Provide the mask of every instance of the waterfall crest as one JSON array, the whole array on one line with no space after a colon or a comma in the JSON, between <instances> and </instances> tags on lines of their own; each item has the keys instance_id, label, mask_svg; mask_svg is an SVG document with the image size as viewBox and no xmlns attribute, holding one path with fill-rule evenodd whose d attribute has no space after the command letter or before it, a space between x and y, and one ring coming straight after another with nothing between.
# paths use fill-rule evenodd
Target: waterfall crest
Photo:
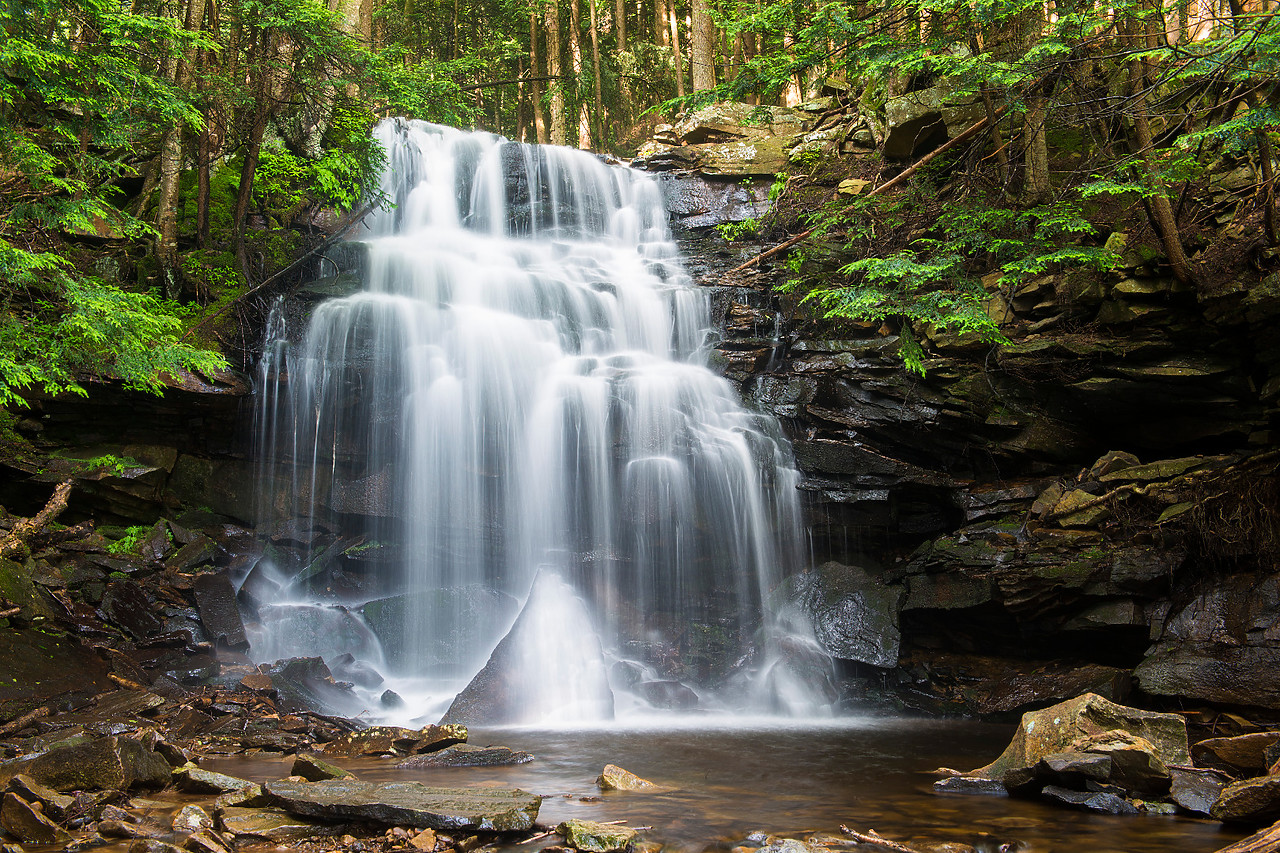
<instances>
[{"instance_id":1,"label":"waterfall crest","mask_svg":"<svg viewBox=\"0 0 1280 853\"><path fill-rule=\"evenodd\" d=\"M291 530L307 547L276 577L273 606L310 606L360 614L382 641L376 661L421 714L437 712L484 666L510 629L524 699L492 714L491 722L552 723L564 719L564 703L532 693L598 683L595 696L574 698L572 719L609 717L616 693L625 693L632 707L709 706L772 665L768 593L799 564L801 522L790 450L775 420L746 410L729 384L706 367L709 308L706 293L692 286L671 237L658 184L640 173L570 149L527 145L414 121L387 120L374 131L389 156L381 187L390 203L372 217L364 240L361 290L316 304L299 338L278 329L262 368L263 513L270 531ZM288 643L265 616L256 630L255 653L277 655ZM742 689L740 701L777 704Z\"/></svg>"}]
</instances>

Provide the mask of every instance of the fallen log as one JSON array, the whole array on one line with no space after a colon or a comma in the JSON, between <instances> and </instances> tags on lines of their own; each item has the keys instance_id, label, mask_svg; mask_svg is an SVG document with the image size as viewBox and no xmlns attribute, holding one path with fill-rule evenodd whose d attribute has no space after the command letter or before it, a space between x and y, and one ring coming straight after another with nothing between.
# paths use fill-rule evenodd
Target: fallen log
<instances>
[{"instance_id":1,"label":"fallen log","mask_svg":"<svg viewBox=\"0 0 1280 853\"><path fill-rule=\"evenodd\" d=\"M863 833L842 824L840 828L842 832L858 843L875 845L895 853L922 853L919 849L884 838L873 830Z\"/></svg>"},{"instance_id":2,"label":"fallen log","mask_svg":"<svg viewBox=\"0 0 1280 853\"><path fill-rule=\"evenodd\" d=\"M66 480L58 485L48 502L35 516L17 521L9 533L0 542L0 558L9 558L19 554L27 547L28 541L58 517L66 508L72 487L72 480Z\"/></svg>"}]
</instances>

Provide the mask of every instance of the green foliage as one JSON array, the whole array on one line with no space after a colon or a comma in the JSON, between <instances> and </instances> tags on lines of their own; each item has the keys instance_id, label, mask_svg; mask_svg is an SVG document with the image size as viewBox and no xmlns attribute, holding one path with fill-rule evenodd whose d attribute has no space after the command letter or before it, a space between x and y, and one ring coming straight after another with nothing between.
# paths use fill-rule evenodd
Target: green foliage
<instances>
[{"instance_id":1,"label":"green foliage","mask_svg":"<svg viewBox=\"0 0 1280 853\"><path fill-rule=\"evenodd\" d=\"M107 544L108 553L122 555L136 553L139 546L143 543L150 533L152 528L148 526L132 526L125 529L124 533L120 538Z\"/></svg>"}]
</instances>

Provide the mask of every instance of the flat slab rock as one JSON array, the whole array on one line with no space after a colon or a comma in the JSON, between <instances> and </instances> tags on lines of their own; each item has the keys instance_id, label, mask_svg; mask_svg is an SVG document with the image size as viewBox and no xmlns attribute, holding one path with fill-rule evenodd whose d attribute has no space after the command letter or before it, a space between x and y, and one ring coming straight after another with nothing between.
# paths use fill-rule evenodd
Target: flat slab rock
<instances>
[{"instance_id":1,"label":"flat slab rock","mask_svg":"<svg viewBox=\"0 0 1280 853\"><path fill-rule=\"evenodd\" d=\"M351 780L331 780L303 783L280 780L266 783L265 791L272 804L296 815L331 820L360 820L387 825L409 826L445 830L526 831L532 828L540 807L542 797L517 789L479 788L437 788L414 782L394 782L380 783Z\"/></svg>"}]
</instances>

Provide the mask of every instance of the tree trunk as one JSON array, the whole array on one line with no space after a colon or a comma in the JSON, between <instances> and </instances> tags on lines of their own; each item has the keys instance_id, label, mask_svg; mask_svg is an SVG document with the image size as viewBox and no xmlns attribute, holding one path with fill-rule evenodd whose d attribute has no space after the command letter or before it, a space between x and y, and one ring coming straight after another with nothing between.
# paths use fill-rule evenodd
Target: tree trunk
<instances>
[{"instance_id":1,"label":"tree trunk","mask_svg":"<svg viewBox=\"0 0 1280 853\"><path fill-rule=\"evenodd\" d=\"M537 47L538 37L536 13L530 13L529 23L530 27L530 91L536 140L540 144L546 144L548 140L547 128L542 109L541 96L541 88L537 79L540 75L540 66Z\"/></svg>"},{"instance_id":2,"label":"tree trunk","mask_svg":"<svg viewBox=\"0 0 1280 853\"><path fill-rule=\"evenodd\" d=\"M654 44L661 46L670 46L670 35L667 6L670 0L653 0L654 20Z\"/></svg>"},{"instance_id":3,"label":"tree trunk","mask_svg":"<svg viewBox=\"0 0 1280 853\"><path fill-rule=\"evenodd\" d=\"M671 36L671 44L674 62L676 88L678 97L683 97L685 93L683 66L683 57L680 42L678 20L676 8L677 0L667 0L668 19Z\"/></svg>"},{"instance_id":4,"label":"tree trunk","mask_svg":"<svg viewBox=\"0 0 1280 853\"><path fill-rule=\"evenodd\" d=\"M235 253L241 270L248 282L253 282L249 273L246 247L244 238L254 179L267 124L269 120L272 90L270 70L271 60L274 54L274 35L269 31L261 35L257 66L254 70L255 84L254 117L247 139L234 213L235 241Z\"/></svg>"},{"instance_id":5,"label":"tree trunk","mask_svg":"<svg viewBox=\"0 0 1280 853\"><path fill-rule=\"evenodd\" d=\"M566 110L564 96L564 86L561 65L560 26L558 0L552 0L546 7L547 62L548 76L554 78L550 83L551 100L550 105L551 123L550 134L552 145L567 145Z\"/></svg>"},{"instance_id":6,"label":"tree trunk","mask_svg":"<svg viewBox=\"0 0 1280 853\"><path fill-rule=\"evenodd\" d=\"M570 0L569 47L575 99L578 104L578 120L577 147L587 150L592 149L591 126L587 103L581 96L581 86L584 68L581 41L581 7L580 0Z\"/></svg>"},{"instance_id":7,"label":"tree trunk","mask_svg":"<svg viewBox=\"0 0 1280 853\"><path fill-rule=\"evenodd\" d=\"M715 23L710 13L709 0L692 0L691 63L692 89L696 92L714 88L716 84L716 66L715 61L717 33Z\"/></svg>"},{"instance_id":8,"label":"tree trunk","mask_svg":"<svg viewBox=\"0 0 1280 853\"><path fill-rule=\"evenodd\" d=\"M1189 263L1182 245L1171 203L1167 196L1154 159L1147 107L1145 61L1136 57L1129 62L1129 78L1132 100L1134 139L1147 183L1153 192L1150 201L1153 224L1159 234L1173 273L1180 282L1191 283L1193 278ZM1133 50L1142 50L1150 40L1154 40L1154 34L1137 21L1129 21L1128 26L1131 33Z\"/></svg>"},{"instance_id":9,"label":"tree trunk","mask_svg":"<svg viewBox=\"0 0 1280 853\"><path fill-rule=\"evenodd\" d=\"M607 120L602 94L601 65L599 47L599 39L596 0L589 0L590 27L593 67L594 123L595 127L594 134L597 144L603 147L604 143L604 130Z\"/></svg>"},{"instance_id":10,"label":"tree trunk","mask_svg":"<svg viewBox=\"0 0 1280 853\"><path fill-rule=\"evenodd\" d=\"M626 6L626 0L616 0L615 8L617 43L617 50L624 53L627 49Z\"/></svg>"}]
</instances>

